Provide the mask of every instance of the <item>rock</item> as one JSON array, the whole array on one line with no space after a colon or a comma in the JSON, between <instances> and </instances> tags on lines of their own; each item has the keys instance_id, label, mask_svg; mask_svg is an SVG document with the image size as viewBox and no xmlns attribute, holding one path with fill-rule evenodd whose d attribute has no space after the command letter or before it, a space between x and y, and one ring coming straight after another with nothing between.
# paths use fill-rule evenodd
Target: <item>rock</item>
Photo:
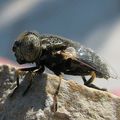
<instances>
[{"instance_id":1,"label":"rock","mask_svg":"<svg viewBox=\"0 0 120 120\"><path fill-rule=\"evenodd\" d=\"M57 99L57 103L58 107L57 112L55 112L55 113L51 111L51 107L53 104L53 99L54 93L55 93L59 83L60 78L54 75L53 75L46 73L40 75L40 74L35 75L33 79L32 85L24 97L22 94L26 88L29 83L30 75L31 74L27 73L20 80L20 86L16 91L11 98L10 96L16 86L16 82L15 81L16 77L15 72L15 68L10 67L6 66L0 66L0 120L120 120L120 98L110 93L97 90L81 85L71 80L67 81L66 80L62 80L59 91Z\"/></svg>"}]
</instances>

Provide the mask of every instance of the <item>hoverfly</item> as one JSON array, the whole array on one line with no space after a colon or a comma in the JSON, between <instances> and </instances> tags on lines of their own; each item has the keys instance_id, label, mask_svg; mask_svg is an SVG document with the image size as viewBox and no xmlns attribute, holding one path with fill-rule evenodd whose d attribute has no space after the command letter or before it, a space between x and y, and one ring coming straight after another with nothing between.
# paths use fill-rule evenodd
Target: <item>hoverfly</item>
<instances>
[{"instance_id":1,"label":"hoverfly","mask_svg":"<svg viewBox=\"0 0 120 120\"><path fill-rule=\"evenodd\" d=\"M84 82L84 85L101 90L106 90L96 86L92 83L95 77L108 79L111 77L115 78L117 76L110 73L108 66L100 56L98 55L92 50L83 46L79 43L73 41L59 36L53 35L44 35L34 32L24 32L18 37L13 46L13 51L15 55L16 59L19 64L31 63L35 63L36 65L35 67L25 68L20 69L17 71L32 71L30 72L37 70L41 73L44 71L45 67L46 67L53 71L56 75L61 76L61 72L62 73L70 75L81 75ZM85 76L87 76L87 74L91 76L89 80L86 80ZM19 81L17 78L17 87L19 87ZM24 93L25 94L31 84L30 84ZM57 91L56 94L58 93Z\"/></svg>"}]
</instances>

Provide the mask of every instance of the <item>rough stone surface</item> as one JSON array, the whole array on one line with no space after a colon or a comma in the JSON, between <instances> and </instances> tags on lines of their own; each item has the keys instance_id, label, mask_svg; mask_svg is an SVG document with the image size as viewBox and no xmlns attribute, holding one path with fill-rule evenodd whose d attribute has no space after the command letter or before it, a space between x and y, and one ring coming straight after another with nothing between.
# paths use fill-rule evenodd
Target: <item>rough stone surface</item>
<instances>
[{"instance_id":1,"label":"rough stone surface","mask_svg":"<svg viewBox=\"0 0 120 120\"><path fill-rule=\"evenodd\" d=\"M0 120L120 120L120 98L107 92L104 92L100 91L80 85L77 83L71 80L67 81L66 80L62 80L62 81L57 99L58 101L58 109L56 113L51 112L51 107L53 104L53 96L58 86L59 82L59 77L49 74L45 73L41 75L39 74L35 75L33 79L32 85L29 90L27 94L23 97L22 94L26 88L29 83L29 78L30 74L26 73L27 74L23 77L21 79L20 87L12 97L10 97L10 95L16 86L15 79L16 79L15 74L15 69L11 67L5 66L0 66Z\"/></svg>"}]
</instances>

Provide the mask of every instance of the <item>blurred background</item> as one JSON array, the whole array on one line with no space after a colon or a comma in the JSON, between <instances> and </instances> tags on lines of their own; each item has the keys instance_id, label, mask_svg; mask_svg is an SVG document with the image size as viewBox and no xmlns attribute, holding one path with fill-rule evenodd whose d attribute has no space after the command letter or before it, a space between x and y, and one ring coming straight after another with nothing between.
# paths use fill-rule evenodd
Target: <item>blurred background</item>
<instances>
[{"instance_id":1,"label":"blurred background","mask_svg":"<svg viewBox=\"0 0 120 120\"><path fill-rule=\"evenodd\" d=\"M120 30L120 0L83 0L26 0L0 0L0 64L4 64L9 62L14 64L15 58L13 54L11 49L15 39L21 32L25 31L34 30L39 32L42 34L47 33L52 34L56 34L74 40L78 41L82 44L93 49L95 51L104 57L115 70L119 75L120 67ZM107 88L112 92L116 94L120 95L119 90L120 92L120 79L111 79L107 81L102 79L97 79L95 82L96 85ZM81 82L80 77L65 76L66 79L74 78L77 82Z\"/></svg>"}]
</instances>

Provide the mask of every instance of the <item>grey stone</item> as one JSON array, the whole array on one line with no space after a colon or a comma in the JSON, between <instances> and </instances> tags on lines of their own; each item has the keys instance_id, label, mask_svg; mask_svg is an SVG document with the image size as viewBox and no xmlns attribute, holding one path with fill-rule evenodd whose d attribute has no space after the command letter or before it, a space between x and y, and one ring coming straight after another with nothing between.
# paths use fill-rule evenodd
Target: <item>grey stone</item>
<instances>
[{"instance_id":1,"label":"grey stone","mask_svg":"<svg viewBox=\"0 0 120 120\"><path fill-rule=\"evenodd\" d=\"M10 96L16 86L16 82L15 81L16 77L15 72L15 68L6 66L0 66L0 120L120 120L120 98L108 92L105 92L86 87L86 86L78 84L75 81L69 80L70 81L62 80L60 87L59 93L57 98L57 102L58 108L56 113L55 111L55 113L51 111L51 107L53 104L53 99L54 93L55 93L59 83L60 78L54 75L46 73L34 75L32 85L29 90L25 96L22 96L22 94L26 88L29 83L30 75L31 74L26 73L20 80L20 87L16 90L15 94L11 97Z\"/></svg>"}]
</instances>

